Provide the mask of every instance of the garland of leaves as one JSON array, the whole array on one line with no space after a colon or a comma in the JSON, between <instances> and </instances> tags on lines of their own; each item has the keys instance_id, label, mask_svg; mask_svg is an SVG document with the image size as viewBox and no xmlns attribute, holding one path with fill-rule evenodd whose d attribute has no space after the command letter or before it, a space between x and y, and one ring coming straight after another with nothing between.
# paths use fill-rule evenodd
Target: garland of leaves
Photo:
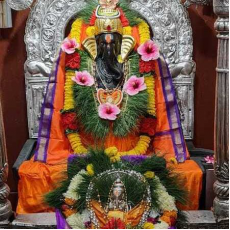
<instances>
[{"instance_id":1,"label":"garland of leaves","mask_svg":"<svg viewBox=\"0 0 230 230\"><path fill-rule=\"evenodd\" d=\"M95 92L94 88L90 87L86 87L74 84L73 89L76 108L77 120L81 121L81 123L86 133L91 134L96 138L101 139L105 138L109 131L109 127L110 125L109 121L101 119L98 115L98 110L97 112L98 104L95 98ZM132 132L137 130L138 126L139 119L147 113L146 102L148 99L148 92L144 91L134 96L130 96L126 95L123 100L123 109L118 119L114 122L113 131L115 136L119 137L123 137ZM129 64L130 70L129 77L134 75L139 76L139 55L134 51L130 57ZM81 64L80 71L87 70L90 68L90 58L87 52L83 51L79 51L81 58Z\"/></svg>"},{"instance_id":2,"label":"garland of leaves","mask_svg":"<svg viewBox=\"0 0 230 230\"><path fill-rule=\"evenodd\" d=\"M104 153L104 150L90 150L90 154L86 157L78 156L74 156L72 160L69 162L68 167L67 179L60 186L60 187L46 195L45 198L45 202L50 206L61 210L63 203L63 195L67 190L70 183L73 177L79 173L82 169L86 169L88 164L92 165L94 176L87 175L83 175L84 178L76 192L80 194L80 198L74 206L78 211L83 211L86 207L86 195L89 184L92 178L98 175L107 170L113 169L132 170L140 173L144 175L148 171L154 172L156 176L160 179L161 183L165 186L169 195L175 198L175 200L185 205L187 201L186 197L187 193L183 188L182 183L176 173L175 175L171 169L166 168L166 162L164 158L155 155L146 159L142 163L138 164L134 164L130 162L125 160L114 163L111 162L109 157ZM140 195L138 195L139 191L133 189L135 185L131 180L130 182L126 181L125 183L130 183L127 188L127 194L132 194L129 198L133 203L137 203L139 199ZM103 192L103 194L107 194L103 200L107 200L111 183L108 181L104 181L104 183L98 183L97 189ZM152 207L157 209L160 205L156 202L157 198L157 193L152 192ZM156 191L156 180L149 178L147 180L151 188L151 191ZM133 191L129 191L130 188Z\"/></svg>"},{"instance_id":3,"label":"garland of leaves","mask_svg":"<svg viewBox=\"0 0 230 230\"><path fill-rule=\"evenodd\" d=\"M94 97L95 92L94 88L90 87L86 87L75 84L73 88L74 92L74 97L75 101L78 120L82 122L81 123L86 133L91 134L96 138L104 139L107 134L108 134L109 130L109 121L102 119L98 116L98 112L97 108L98 108L97 102L98 103Z\"/></svg>"}]
</instances>

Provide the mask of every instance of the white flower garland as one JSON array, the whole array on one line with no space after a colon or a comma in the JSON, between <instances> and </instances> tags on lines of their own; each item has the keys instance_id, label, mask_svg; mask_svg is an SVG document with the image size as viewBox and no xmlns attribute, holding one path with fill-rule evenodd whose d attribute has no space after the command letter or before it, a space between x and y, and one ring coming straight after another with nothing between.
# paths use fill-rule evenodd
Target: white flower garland
<instances>
[{"instance_id":1,"label":"white flower garland","mask_svg":"<svg viewBox=\"0 0 230 230\"><path fill-rule=\"evenodd\" d=\"M175 204L175 198L170 195L169 194L166 189L162 184L160 181L160 180L156 175L155 180L157 180L158 184L156 191L156 194L157 192L159 198L157 202L159 205L161 211L178 211Z\"/></svg>"},{"instance_id":2,"label":"white flower garland","mask_svg":"<svg viewBox=\"0 0 230 230\"><path fill-rule=\"evenodd\" d=\"M161 223L158 223L154 225L154 229L168 229L169 227L169 226L166 222L161 220Z\"/></svg>"},{"instance_id":3,"label":"white flower garland","mask_svg":"<svg viewBox=\"0 0 230 230\"><path fill-rule=\"evenodd\" d=\"M80 195L76 192L76 190L79 186L81 183L83 179L83 174L86 174L86 171L85 170L81 170L77 175L73 177L66 193L63 194L65 198L67 198L71 199L76 200L80 199Z\"/></svg>"},{"instance_id":4,"label":"white flower garland","mask_svg":"<svg viewBox=\"0 0 230 230\"><path fill-rule=\"evenodd\" d=\"M160 210L161 211L178 211L175 204L175 198L169 195L169 194L166 189L162 184L157 176L153 179L157 181L157 188L155 192L157 193L159 198L157 202L159 204ZM68 217L66 220L70 227L74 229L85 229L85 222L90 221L89 214L87 210L84 210L81 214L79 213L74 214ZM69 198L74 200L78 200L81 196L76 192L76 188L78 188L83 179L82 175L86 174L86 170L82 170L72 179L67 191L64 195L65 198ZM154 225L155 230L156 229L167 229L170 227L169 226L166 222L161 220L161 223L158 223ZM152 210L150 216L156 216L157 214L158 213L154 210Z\"/></svg>"},{"instance_id":5,"label":"white flower garland","mask_svg":"<svg viewBox=\"0 0 230 230\"><path fill-rule=\"evenodd\" d=\"M90 213L86 210L84 210L81 214L79 213L74 214L67 218L66 220L69 225L72 229L84 229L86 228L85 225L86 222L90 221L89 214Z\"/></svg>"}]
</instances>

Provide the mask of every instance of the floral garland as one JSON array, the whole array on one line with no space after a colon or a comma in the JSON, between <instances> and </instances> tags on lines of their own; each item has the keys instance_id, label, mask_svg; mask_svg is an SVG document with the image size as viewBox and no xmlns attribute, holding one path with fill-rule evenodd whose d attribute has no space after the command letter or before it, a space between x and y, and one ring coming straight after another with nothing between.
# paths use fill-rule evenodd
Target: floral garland
<instances>
[{"instance_id":1,"label":"floral garland","mask_svg":"<svg viewBox=\"0 0 230 230\"><path fill-rule=\"evenodd\" d=\"M88 151L84 146L82 143L81 138L79 133L71 133L67 135L68 138L72 148L75 154L87 154L88 152Z\"/></svg>"},{"instance_id":2,"label":"floral garland","mask_svg":"<svg viewBox=\"0 0 230 230\"><path fill-rule=\"evenodd\" d=\"M83 154L87 153L87 149L83 145L78 130L77 120L85 120L84 124L89 124L99 129L91 129L86 127L86 132L97 134L99 139L105 137L109 131L109 123L105 120L102 122L91 124L93 120L101 121L99 118L95 119L89 120L86 115L79 111L83 106L75 104L82 100L81 92L85 91L87 95L88 99L87 101L96 102L95 98L89 99L94 95L94 91L91 92L79 82L85 77L84 73L88 58L84 51L75 51L80 48L81 36L81 29L83 26L83 19L79 18L73 23L71 32L68 41L66 38L62 46L64 51L67 53L66 58L66 72L65 95L64 107L62 113L62 122L71 145L74 152L78 154ZM146 54L145 49L155 45L150 42L150 32L148 24L143 20L139 20L138 28L140 39L140 46L138 49L138 54L142 56L139 59L139 70L132 71L136 68L137 64L133 63L130 72L138 75L140 74L144 74L144 82L145 86L141 86L141 79L136 78L132 83L132 79L125 84L130 85L126 87L126 103L125 107L134 109L136 117L141 116L140 110L136 105L132 105L132 101L139 101L143 106L147 100L148 102L146 112L153 117L156 117L155 92L155 80L154 78L155 62L156 57L148 59L144 58ZM132 150L125 152L120 152L119 155L129 155L133 154L137 155L142 154L146 154L148 148L151 140L150 137L154 135L156 120L150 117L142 119L140 130L144 139L141 137L137 144ZM113 127L115 136L125 136L129 133L132 126L127 126L129 124L130 117L125 115L126 108L124 111L116 108L111 107L115 121ZM132 35L132 29L122 9L119 9L121 13L121 19L123 27L123 34L128 35ZM90 20L90 24L86 26L86 35L89 37L94 36L95 32L94 24L96 19L94 12ZM129 90L134 81L139 82L141 91L141 87L146 87L146 93L138 91L135 94L133 89ZM102 105L98 107L100 111L106 110L108 105ZM99 111L99 117L107 119L105 115ZM77 105L78 109L77 115L74 114L76 105ZM90 111L94 113L93 117L97 117L97 111ZM91 105L85 107L92 109L92 103ZM78 70L83 70L83 72L73 72ZM77 76L77 74L83 76L82 79ZM73 81L74 77L79 80ZM79 84L82 86L77 86L75 83ZM134 57L134 62L137 62ZM119 115L118 119L115 118ZM80 117L78 113L82 115Z\"/></svg>"},{"instance_id":3,"label":"floral garland","mask_svg":"<svg viewBox=\"0 0 230 230\"><path fill-rule=\"evenodd\" d=\"M111 162L115 162L120 160L120 157L130 155L144 155L146 154L150 144L151 140L151 138L149 136L141 135L137 144L134 148L129 151L121 152L120 153L116 147L110 147L105 150L105 152L110 158Z\"/></svg>"},{"instance_id":4,"label":"floral garland","mask_svg":"<svg viewBox=\"0 0 230 230\"><path fill-rule=\"evenodd\" d=\"M155 92L155 78L152 76L145 76L145 82L147 87L148 97L148 101L147 110L148 114L149 114L154 117L156 117L156 109Z\"/></svg>"},{"instance_id":5,"label":"floral garland","mask_svg":"<svg viewBox=\"0 0 230 230\"><path fill-rule=\"evenodd\" d=\"M150 33L150 29L147 23L143 20L140 20L142 21L138 24L138 28L140 36L140 44L144 44L145 43L151 39Z\"/></svg>"},{"instance_id":6,"label":"floral garland","mask_svg":"<svg viewBox=\"0 0 230 230\"><path fill-rule=\"evenodd\" d=\"M132 35L132 27L128 26L124 27L123 28L123 34L126 35Z\"/></svg>"},{"instance_id":7,"label":"floral garland","mask_svg":"<svg viewBox=\"0 0 230 230\"><path fill-rule=\"evenodd\" d=\"M156 223L156 215L154 210L152 213L144 224L142 229L167 229L171 226L175 225L177 217L177 213L178 211L175 204L175 198L170 195L169 194L166 189L162 184L159 178L158 178L153 172L149 171L144 174L146 178L155 180L157 189L155 191L158 196L157 202L159 207L163 214L160 218L160 223ZM94 176L93 168L92 164L87 166L87 171L81 170L77 175L73 177L69 186L66 193L63 194L65 198L65 203L71 207L80 199L80 195L78 193L76 188L79 188L83 180L83 175L87 175ZM64 212L65 216L67 217L67 221L72 228L81 227L81 229L86 229L85 223L90 222L89 216L86 210L81 214L77 213L75 211L71 211L71 208L67 208Z\"/></svg>"},{"instance_id":8,"label":"floral garland","mask_svg":"<svg viewBox=\"0 0 230 230\"><path fill-rule=\"evenodd\" d=\"M78 44L82 43L81 42L81 36L83 23L83 19L79 18L72 24L72 28L70 34L70 39L75 39Z\"/></svg>"},{"instance_id":9,"label":"floral garland","mask_svg":"<svg viewBox=\"0 0 230 230\"><path fill-rule=\"evenodd\" d=\"M149 186L152 199L150 207L148 210L148 218L145 219L146 222L141 222L141 225L136 226L129 222L112 218L105 219L106 225L102 227L107 229L114 225L114 221L124 228L134 228L138 227L144 229L167 229L175 226L178 216L178 210L176 206L176 201L183 202L184 192L178 182L177 176L175 175L166 168L166 162L163 158L155 156L151 157L141 156L122 156L119 160L119 164L114 161L108 161L108 154L107 150L104 152L95 150L91 150L88 156L70 156L69 160L68 171L69 176L66 182L58 189L50 193L46 200L50 206L60 209L66 219L68 224L74 229L79 228L84 229L96 227L92 223L92 214L90 219L89 211L93 208L87 204L86 199L92 199L99 202L101 208L105 207L111 191L111 187L114 182L114 178L111 173L111 181L110 174L105 174L106 180L99 176L103 173L115 170L129 171L130 170L141 174L146 178L145 185L142 190L139 183L141 194L133 188L137 185L136 179L133 178L132 174L127 174L127 177L121 177L128 195L127 200L132 203L132 207L137 207L146 190L145 186ZM86 194L93 182L98 188L92 193L90 197ZM110 153L117 150L111 148ZM103 198L99 196L103 194ZM102 215L108 215L106 213Z\"/></svg>"}]
</instances>

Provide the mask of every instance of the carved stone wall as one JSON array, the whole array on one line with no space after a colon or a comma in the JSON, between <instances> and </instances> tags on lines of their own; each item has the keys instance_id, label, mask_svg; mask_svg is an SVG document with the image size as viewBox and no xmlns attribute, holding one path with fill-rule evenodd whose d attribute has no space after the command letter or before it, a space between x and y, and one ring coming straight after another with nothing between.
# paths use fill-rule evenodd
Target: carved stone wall
<instances>
[{"instance_id":1,"label":"carved stone wall","mask_svg":"<svg viewBox=\"0 0 230 230\"><path fill-rule=\"evenodd\" d=\"M193 47L192 30L186 9L179 0L130 0L130 5L132 9L142 14L150 25L154 34L154 39L158 42L165 57L169 65L172 74L174 78L174 83L178 99L184 133L186 139L192 139L194 131L194 79L196 66L192 59L193 51ZM86 4L84 0L37 0L34 4L27 22L25 38L27 53L27 60L25 64L25 70L27 94L27 107L28 113L29 133L31 138L36 138L38 134L38 128L41 106L41 102L45 94L43 90L47 81L56 54L64 37L66 26L72 18L77 16L77 14ZM15 9L19 10L31 4L31 0L24 0L20 1L12 0L7 0Z\"/></svg>"}]
</instances>

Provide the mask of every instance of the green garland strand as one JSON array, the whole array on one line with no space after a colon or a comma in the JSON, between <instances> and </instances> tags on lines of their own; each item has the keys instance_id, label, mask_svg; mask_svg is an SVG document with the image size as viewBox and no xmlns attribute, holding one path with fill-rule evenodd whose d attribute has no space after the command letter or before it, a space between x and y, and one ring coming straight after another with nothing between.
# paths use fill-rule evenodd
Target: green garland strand
<instances>
[{"instance_id":1,"label":"green garland strand","mask_svg":"<svg viewBox=\"0 0 230 230\"><path fill-rule=\"evenodd\" d=\"M88 24L89 23L94 10L95 10L98 5L98 1L96 0L86 0L86 4L87 3L86 7L77 14L77 18L82 18L84 22L84 23Z\"/></svg>"},{"instance_id":2,"label":"green garland strand","mask_svg":"<svg viewBox=\"0 0 230 230\"><path fill-rule=\"evenodd\" d=\"M88 134L92 134L94 138L98 139L104 139L108 133L109 131L109 121L101 119L98 115L98 103L97 103L95 98L94 97L94 90L92 87L88 87L82 86L75 84L73 88L74 92L74 96L76 108L77 118L81 123L85 132Z\"/></svg>"},{"instance_id":3,"label":"green garland strand","mask_svg":"<svg viewBox=\"0 0 230 230\"><path fill-rule=\"evenodd\" d=\"M145 115L147 111L146 107L146 103L148 100L148 95L146 91L143 91L134 96L130 96L126 95L125 100L127 100L127 102L123 102L123 108L119 117L115 120L114 125L114 135L118 137L123 137L127 136L130 132L133 132L138 131L138 125L140 117Z\"/></svg>"},{"instance_id":4,"label":"green garland strand","mask_svg":"<svg viewBox=\"0 0 230 230\"><path fill-rule=\"evenodd\" d=\"M86 195L90 181L94 180L96 187L96 189L92 196L93 199L97 200L98 190L103 204L107 202L109 195L109 191L114 181L111 177L106 177L99 181L95 181L95 178L104 171L113 169L132 170L140 173L143 175L148 171L153 171L159 178L161 182L165 187L169 195L173 196L179 202L183 204L187 204L187 192L183 188L182 183L177 174L174 174L172 170L167 168L165 159L163 157L159 157L155 155L147 159L141 164L134 165L128 162L122 161L112 164L108 156L104 152L104 150L93 150L91 149L88 157L84 158L78 157L68 164L68 177L58 188L45 196L45 202L51 207L60 209L63 204L63 195L67 190L72 178L83 169L86 169L87 164L93 164L94 176L84 175L84 178L78 189L76 187L76 192L82 197L76 202L75 207L78 211L83 211L86 207ZM128 198L134 205L139 203L146 187L129 176L122 178L126 188ZM147 179L148 183L150 186L152 198L152 208L156 209L160 208L158 202L157 204L158 196L154 191L156 191L158 184L156 179ZM138 188L136 190L132 188Z\"/></svg>"},{"instance_id":5,"label":"green garland strand","mask_svg":"<svg viewBox=\"0 0 230 230\"><path fill-rule=\"evenodd\" d=\"M121 7L126 17L129 21L130 26L132 27L138 25L140 22L140 18L142 18L142 16L137 12L130 9L129 4L130 1L126 0L120 0L119 5L117 6Z\"/></svg>"}]
</instances>

